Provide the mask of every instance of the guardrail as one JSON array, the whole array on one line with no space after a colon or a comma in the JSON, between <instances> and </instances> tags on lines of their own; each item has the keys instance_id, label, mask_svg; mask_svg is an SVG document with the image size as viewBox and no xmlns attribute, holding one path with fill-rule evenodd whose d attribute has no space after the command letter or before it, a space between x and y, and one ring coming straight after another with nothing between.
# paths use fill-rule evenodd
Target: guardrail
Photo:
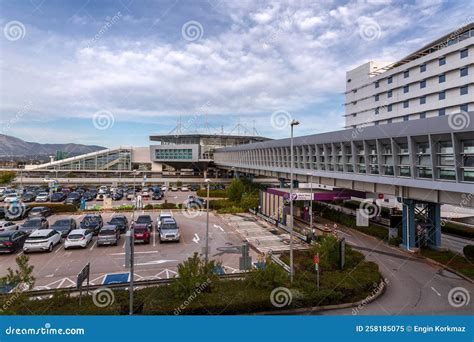
<instances>
[{"instance_id":1,"label":"guardrail","mask_svg":"<svg viewBox=\"0 0 474 342\"><path fill-rule=\"evenodd\" d=\"M280 266L288 273L290 273L290 267L276 256L272 254L271 257L272 261L279 265Z\"/></svg>"},{"instance_id":2,"label":"guardrail","mask_svg":"<svg viewBox=\"0 0 474 342\"><path fill-rule=\"evenodd\" d=\"M41 297L53 295L56 293L61 292L67 294L72 294L81 292L77 287L65 287L67 288L46 289L25 291L24 293L31 297ZM168 285L174 282L177 278L170 278L166 279L159 279L137 280L134 281L134 287L146 287L156 285ZM82 292L91 291L106 287L110 289L114 289L129 288L129 282L125 283L105 284L96 284L87 286L83 286ZM244 278L248 273L241 272L237 273L219 275L219 279L237 279ZM0 298L11 295L16 291L13 291L9 293L4 293L0 294Z\"/></svg>"}]
</instances>

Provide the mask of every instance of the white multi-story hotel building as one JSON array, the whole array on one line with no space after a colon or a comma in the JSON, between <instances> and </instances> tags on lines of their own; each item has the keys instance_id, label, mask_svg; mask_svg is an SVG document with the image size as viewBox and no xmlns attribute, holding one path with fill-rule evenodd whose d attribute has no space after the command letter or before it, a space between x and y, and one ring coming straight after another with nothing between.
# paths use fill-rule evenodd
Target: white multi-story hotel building
<instances>
[{"instance_id":1,"label":"white multi-story hotel building","mask_svg":"<svg viewBox=\"0 0 474 342\"><path fill-rule=\"evenodd\" d=\"M395 63L368 62L346 73L346 103L345 128L353 128L427 118L474 110L474 22L442 37Z\"/></svg>"}]
</instances>

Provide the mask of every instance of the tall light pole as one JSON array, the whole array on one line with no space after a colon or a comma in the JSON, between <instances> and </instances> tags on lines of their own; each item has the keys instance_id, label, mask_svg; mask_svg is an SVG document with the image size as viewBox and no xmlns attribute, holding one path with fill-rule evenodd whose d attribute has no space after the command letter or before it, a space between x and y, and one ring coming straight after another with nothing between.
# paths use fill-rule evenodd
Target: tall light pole
<instances>
[{"instance_id":1,"label":"tall light pole","mask_svg":"<svg viewBox=\"0 0 474 342\"><path fill-rule=\"evenodd\" d=\"M294 277L294 270L293 247L293 187L294 189L293 180L294 159L293 146L293 130L294 126L299 125L299 121L293 119L290 123L291 130L290 143L290 282L293 283Z\"/></svg>"},{"instance_id":2,"label":"tall light pole","mask_svg":"<svg viewBox=\"0 0 474 342\"><path fill-rule=\"evenodd\" d=\"M205 262L207 263L209 260L209 207L210 187L210 179L205 179L205 181L207 184L207 190L206 209L206 236L205 255Z\"/></svg>"},{"instance_id":3,"label":"tall light pole","mask_svg":"<svg viewBox=\"0 0 474 342\"><path fill-rule=\"evenodd\" d=\"M312 234L313 232L313 197L314 199L313 190L313 177L312 173L308 173L306 174L310 176L310 190L311 194L310 207L310 228Z\"/></svg>"},{"instance_id":4,"label":"tall light pole","mask_svg":"<svg viewBox=\"0 0 474 342\"><path fill-rule=\"evenodd\" d=\"M134 297L133 298L134 275L134 218L136 202L136 197L135 190L136 188L135 183L138 172L136 169L132 172L134 179L133 181L134 199L135 204L133 205L131 223L129 232L130 236L129 241L130 239L130 276L129 297L129 315L133 315L133 303Z\"/></svg>"}]
</instances>

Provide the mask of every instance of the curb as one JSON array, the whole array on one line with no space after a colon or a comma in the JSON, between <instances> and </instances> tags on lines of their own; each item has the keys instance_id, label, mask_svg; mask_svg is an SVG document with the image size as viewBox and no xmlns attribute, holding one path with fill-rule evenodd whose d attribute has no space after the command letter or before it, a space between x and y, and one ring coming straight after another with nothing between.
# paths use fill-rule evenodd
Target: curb
<instances>
[{"instance_id":1,"label":"curb","mask_svg":"<svg viewBox=\"0 0 474 342\"><path fill-rule=\"evenodd\" d=\"M372 296L371 294L365 298L359 301L351 303L347 303L332 305L318 306L303 308L283 310L268 311L260 312L251 315L296 315L307 314L315 312L328 311L332 310L343 309L362 306L363 307L369 304L377 299L385 292L387 285L383 279L377 287L377 291Z\"/></svg>"}]
</instances>

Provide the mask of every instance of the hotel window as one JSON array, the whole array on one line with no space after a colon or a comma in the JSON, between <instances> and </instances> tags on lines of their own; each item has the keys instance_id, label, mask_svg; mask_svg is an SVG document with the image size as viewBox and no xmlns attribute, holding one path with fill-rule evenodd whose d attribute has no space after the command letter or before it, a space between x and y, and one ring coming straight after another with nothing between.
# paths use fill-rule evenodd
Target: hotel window
<instances>
[{"instance_id":1,"label":"hotel window","mask_svg":"<svg viewBox=\"0 0 474 342\"><path fill-rule=\"evenodd\" d=\"M375 88L379 88L379 82L377 82L379 81L375 82Z\"/></svg>"},{"instance_id":2,"label":"hotel window","mask_svg":"<svg viewBox=\"0 0 474 342\"><path fill-rule=\"evenodd\" d=\"M443 57L439 58L439 66L445 65L446 63L446 57Z\"/></svg>"},{"instance_id":3,"label":"hotel window","mask_svg":"<svg viewBox=\"0 0 474 342\"><path fill-rule=\"evenodd\" d=\"M439 178L445 180L455 180L456 178L454 166L455 166L455 162L453 153L454 153L453 147L451 141L440 141L437 145L437 163L439 170Z\"/></svg>"},{"instance_id":4,"label":"hotel window","mask_svg":"<svg viewBox=\"0 0 474 342\"><path fill-rule=\"evenodd\" d=\"M377 107L376 106L374 113L375 111L375 115L378 115L379 113L379 109L381 108Z\"/></svg>"},{"instance_id":5,"label":"hotel window","mask_svg":"<svg viewBox=\"0 0 474 342\"><path fill-rule=\"evenodd\" d=\"M445 91L443 91L439 93L438 92L438 96L439 100L443 100L446 98L446 94Z\"/></svg>"},{"instance_id":6,"label":"hotel window","mask_svg":"<svg viewBox=\"0 0 474 342\"><path fill-rule=\"evenodd\" d=\"M420 89L426 88L426 80L422 80L420 83Z\"/></svg>"},{"instance_id":7,"label":"hotel window","mask_svg":"<svg viewBox=\"0 0 474 342\"><path fill-rule=\"evenodd\" d=\"M403 121L408 121L409 119L408 115L407 115L403 117Z\"/></svg>"},{"instance_id":8,"label":"hotel window","mask_svg":"<svg viewBox=\"0 0 474 342\"><path fill-rule=\"evenodd\" d=\"M420 119L422 119L426 118L426 114L427 113L423 112L421 113L420 114Z\"/></svg>"},{"instance_id":9,"label":"hotel window","mask_svg":"<svg viewBox=\"0 0 474 342\"><path fill-rule=\"evenodd\" d=\"M463 67L465 68L461 68L460 71L460 77L463 77L468 75L468 67Z\"/></svg>"},{"instance_id":10,"label":"hotel window","mask_svg":"<svg viewBox=\"0 0 474 342\"><path fill-rule=\"evenodd\" d=\"M443 107L442 109L439 109L438 112L438 116L444 116L446 115L446 111Z\"/></svg>"},{"instance_id":11,"label":"hotel window","mask_svg":"<svg viewBox=\"0 0 474 342\"><path fill-rule=\"evenodd\" d=\"M409 101L407 100L408 101L404 101L403 104L403 108L408 108L409 106Z\"/></svg>"},{"instance_id":12,"label":"hotel window","mask_svg":"<svg viewBox=\"0 0 474 342\"><path fill-rule=\"evenodd\" d=\"M463 181L465 181L474 182L474 140L464 140L466 141L462 141L462 160L463 158L462 165Z\"/></svg>"},{"instance_id":13,"label":"hotel window","mask_svg":"<svg viewBox=\"0 0 474 342\"><path fill-rule=\"evenodd\" d=\"M387 93L387 97L390 98L392 97L392 90L389 90Z\"/></svg>"},{"instance_id":14,"label":"hotel window","mask_svg":"<svg viewBox=\"0 0 474 342\"><path fill-rule=\"evenodd\" d=\"M407 85L403 87L403 91L404 93L408 93L409 91L409 86Z\"/></svg>"},{"instance_id":15,"label":"hotel window","mask_svg":"<svg viewBox=\"0 0 474 342\"><path fill-rule=\"evenodd\" d=\"M387 120L388 125L389 124L392 123L392 119L391 118Z\"/></svg>"},{"instance_id":16,"label":"hotel window","mask_svg":"<svg viewBox=\"0 0 474 342\"><path fill-rule=\"evenodd\" d=\"M439 76L439 83L444 83L446 80L446 75L444 74L440 75Z\"/></svg>"},{"instance_id":17,"label":"hotel window","mask_svg":"<svg viewBox=\"0 0 474 342\"><path fill-rule=\"evenodd\" d=\"M391 104L387 106L387 111L390 112L392 111L392 104Z\"/></svg>"},{"instance_id":18,"label":"hotel window","mask_svg":"<svg viewBox=\"0 0 474 342\"><path fill-rule=\"evenodd\" d=\"M461 105L460 107L460 111L464 112L468 112L468 106L466 103L465 105Z\"/></svg>"},{"instance_id":19,"label":"hotel window","mask_svg":"<svg viewBox=\"0 0 474 342\"><path fill-rule=\"evenodd\" d=\"M422 96L424 97L420 97L420 104L425 104L426 102L426 96Z\"/></svg>"},{"instance_id":20,"label":"hotel window","mask_svg":"<svg viewBox=\"0 0 474 342\"><path fill-rule=\"evenodd\" d=\"M379 95L377 95L379 94L375 95L375 101L379 101Z\"/></svg>"},{"instance_id":21,"label":"hotel window","mask_svg":"<svg viewBox=\"0 0 474 342\"><path fill-rule=\"evenodd\" d=\"M404 71L404 78L408 78L409 76L409 70L405 70L407 71Z\"/></svg>"},{"instance_id":22,"label":"hotel window","mask_svg":"<svg viewBox=\"0 0 474 342\"><path fill-rule=\"evenodd\" d=\"M422 64L424 65L420 65L420 72L425 72L426 70L426 64Z\"/></svg>"},{"instance_id":23,"label":"hotel window","mask_svg":"<svg viewBox=\"0 0 474 342\"><path fill-rule=\"evenodd\" d=\"M389 85L390 84L393 82L393 79L391 75L390 78L389 76L387 80Z\"/></svg>"},{"instance_id":24,"label":"hotel window","mask_svg":"<svg viewBox=\"0 0 474 342\"><path fill-rule=\"evenodd\" d=\"M468 94L468 87L467 85L465 86L460 87L460 95L464 95Z\"/></svg>"},{"instance_id":25,"label":"hotel window","mask_svg":"<svg viewBox=\"0 0 474 342\"><path fill-rule=\"evenodd\" d=\"M460 51L460 58L463 59L461 58L466 58L468 55L468 50L467 48Z\"/></svg>"}]
</instances>

